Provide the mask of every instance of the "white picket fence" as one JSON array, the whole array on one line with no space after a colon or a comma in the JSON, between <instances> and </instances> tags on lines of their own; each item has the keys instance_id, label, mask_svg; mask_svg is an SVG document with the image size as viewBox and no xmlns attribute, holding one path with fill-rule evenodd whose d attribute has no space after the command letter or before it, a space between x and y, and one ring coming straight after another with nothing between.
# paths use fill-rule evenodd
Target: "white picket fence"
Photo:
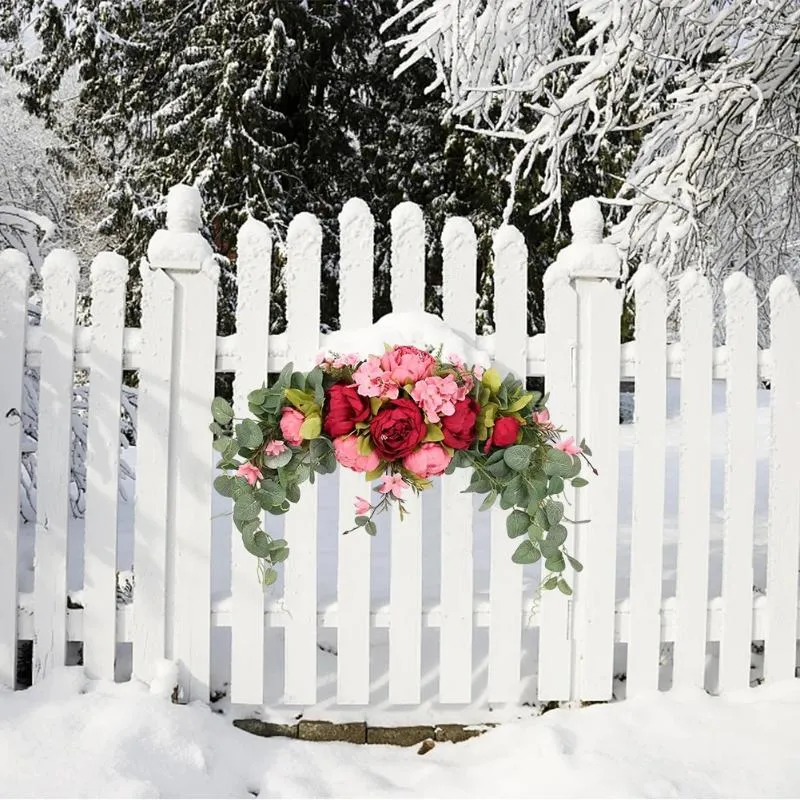
<instances>
[{"instance_id":1,"label":"white picket fence","mask_svg":"<svg viewBox=\"0 0 800 800\"><path fill-rule=\"evenodd\" d=\"M105 252L92 265L92 325L85 329L75 324L78 260L65 250L51 253L44 264L42 326L28 326L29 265L14 250L0 253L0 619L0 683L14 686L17 641L33 639L35 682L65 660L67 642L81 642L88 674L113 680L120 642L132 642L133 676L150 681L164 658L179 662L183 699L209 699L215 628L230 628L230 694L235 703L262 704L266 677L283 660L281 704L308 707L319 700L319 630L336 628L335 704L352 707L372 703L376 682L388 683L389 705L418 705L423 694L422 636L438 628L435 702L456 705L475 703L476 639L487 628L485 703L517 703L534 672L538 700L603 700L612 697L615 645L627 642L627 695L658 689L662 642L674 642L673 686L704 686L709 642L719 642L719 689L732 690L750 685L751 641L764 641L765 681L795 677L800 529L800 376L795 349L800 338L800 298L789 278L778 278L770 294L771 350L757 351L756 297L750 280L737 274L725 283L727 345L713 349L710 287L705 277L689 272L680 281L680 344L666 342L667 296L664 280L647 265L635 275L636 342L620 346L620 263L614 248L601 242L602 218L595 200L581 201L573 215L573 240L546 275L546 335L527 337L527 255L522 235L511 226L499 230L494 243L495 334L476 338L476 242L468 220L450 219L444 229L443 320L520 375L544 376L554 419L591 443L600 475L573 498L572 516L591 521L575 529L573 548L587 569L574 579L574 597L548 592L533 606L524 594L522 569L511 563L503 511L491 512L488 596L475 596L474 512L459 474L441 480L439 602L423 605L423 513L415 500L408 521L391 520L389 603L376 605L370 574L372 539L365 535L339 536L336 602L318 604L318 530L332 519L318 519L318 487L303 486L303 499L284 519L291 550L282 595L265 594L236 532L232 535L229 596L212 596L212 450L208 427L215 372L235 372L235 407L244 413L246 393L289 360L308 364L325 342L319 331L321 230L315 217L300 214L288 228L286 277L287 331L269 335L271 237L266 225L248 220L237 242L239 294L236 335L215 337L218 269L199 231L199 196L186 186L170 193L167 228L152 238L144 278L141 330L123 328L127 263ZM139 370L139 404L134 524L135 601L118 607L116 599L120 392L122 369ZM67 608L70 402L74 368L90 370L83 608ZM19 469L24 365L40 370L38 485L33 596L19 593ZM365 203L351 199L341 212L340 313L343 329L372 324L373 220ZM708 597L711 396L712 378L727 380L728 434L722 597ZM629 598L615 597L618 522L619 378L636 378L636 441ZM405 202L392 213L392 310L420 311L425 303L425 230L421 209ZM662 597L665 475L666 378L681 378L680 527L675 598ZM770 379L771 393L768 559L766 594L753 593L753 525L756 475L756 395L760 379ZM364 492L363 478L346 472L339 477L338 531L350 525L353 495ZM373 641L381 628L388 628L388 665L385 675L375 675ZM285 630L282 655L268 648L265 634L274 627ZM535 630L535 662L523 660L523 638Z\"/></svg>"}]
</instances>

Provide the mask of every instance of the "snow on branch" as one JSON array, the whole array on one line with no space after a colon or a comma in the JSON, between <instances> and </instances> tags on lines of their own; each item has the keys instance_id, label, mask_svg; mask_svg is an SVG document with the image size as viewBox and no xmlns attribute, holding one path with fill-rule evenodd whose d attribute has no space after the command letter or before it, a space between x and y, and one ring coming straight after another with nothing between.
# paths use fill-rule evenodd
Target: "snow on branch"
<instances>
[{"instance_id":1,"label":"snow on branch","mask_svg":"<svg viewBox=\"0 0 800 800\"><path fill-rule=\"evenodd\" d=\"M627 209L612 238L632 255L656 264L667 276L694 264L721 278L733 270L744 269L764 287L781 271L797 269L800 261L798 211L800 186L800 5L794 0L554 0L404 0L386 29L404 58L399 73L421 58L432 60L438 72L434 85L444 93L452 113L472 130L516 139L520 145L509 179L513 186L534 162L544 165L541 200L531 213L544 213L560 203L563 173L574 166L575 146L594 156L625 143L633 149L629 169L619 176L621 189L607 200Z\"/></svg>"}]
</instances>

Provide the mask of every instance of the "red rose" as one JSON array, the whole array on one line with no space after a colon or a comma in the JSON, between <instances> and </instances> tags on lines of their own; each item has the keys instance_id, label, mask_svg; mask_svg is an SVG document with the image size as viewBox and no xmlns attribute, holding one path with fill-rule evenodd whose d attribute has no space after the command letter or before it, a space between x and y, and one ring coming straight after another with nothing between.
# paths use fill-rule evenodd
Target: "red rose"
<instances>
[{"instance_id":1,"label":"red rose","mask_svg":"<svg viewBox=\"0 0 800 800\"><path fill-rule=\"evenodd\" d=\"M443 444L454 449L467 449L475 438L475 427L479 406L473 398L468 397L455 404L455 410L452 415L440 417L441 427L444 434Z\"/></svg>"},{"instance_id":2,"label":"red rose","mask_svg":"<svg viewBox=\"0 0 800 800\"><path fill-rule=\"evenodd\" d=\"M426 434L427 430L421 410L414 402L406 398L400 398L388 402L373 419L370 425L370 431L375 449L384 461L395 461L403 458L412 452L420 443Z\"/></svg>"},{"instance_id":3,"label":"red rose","mask_svg":"<svg viewBox=\"0 0 800 800\"><path fill-rule=\"evenodd\" d=\"M327 403L327 410L324 416L324 431L331 439L351 433L354 429L357 422L361 422L367 419L370 413L369 399L358 394L356 387L340 383L330 387L326 393Z\"/></svg>"},{"instance_id":4,"label":"red rose","mask_svg":"<svg viewBox=\"0 0 800 800\"><path fill-rule=\"evenodd\" d=\"M497 447L506 447L512 445L516 442L520 427L520 423L514 417L500 417L495 422L493 430L493 445Z\"/></svg>"}]
</instances>

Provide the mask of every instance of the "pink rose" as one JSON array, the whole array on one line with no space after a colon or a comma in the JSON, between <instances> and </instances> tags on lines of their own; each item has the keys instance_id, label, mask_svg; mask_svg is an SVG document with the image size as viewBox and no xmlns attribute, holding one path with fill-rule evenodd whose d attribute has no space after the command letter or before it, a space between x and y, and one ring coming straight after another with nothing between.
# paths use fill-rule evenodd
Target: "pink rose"
<instances>
[{"instance_id":1,"label":"pink rose","mask_svg":"<svg viewBox=\"0 0 800 800\"><path fill-rule=\"evenodd\" d=\"M443 474L451 460L451 456L440 444L429 442L423 444L416 450L403 459L404 468L422 478L427 478Z\"/></svg>"},{"instance_id":2,"label":"pink rose","mask_svg":"<svg viewBox=\"0 0 800 800\"><path fill-rule=\"evenodd\" d=\"M436 364L435 359L428 353L412 346L398 346L387 352L380 358L381 367L390 374L392 380L401 385L408 383L414 383L433 374Z\"/></svg>"},{"instance_id":3,"label":"pink rose","mask_svg":"<svg viewBox=\"0 0 800 800\"><path fill-rule=\"evenodd\" d=\"M333 440L335 459L343 466L357 472L369 472L377 468L380 462L380 456L374 451L367 455L361 455L358 450L358 439L354 436L340 436Z\"/></svg>"},{"instance_id":4,"label":"pink rose","mask_svg":"<svg viewBox=\"0 0 800 800\"><path fill-rule=\"evenodd\" d=\"M286 451L286 446L282 440L272 440L266 444L264 451L267 456L272 457L277 456Z\"/></svg>"},{"instance_id":5,"label":"pink rose","mask_svg":"<svg viewBox=\"0 0 800 800\"><path fill-rule=\"evenodd\" d=\"M297 446L301 444L303 440L300 434L300 429L305 421L304 415L300 411L288 406L283 409L280 425L281 431L286 441L291 445Z\"/></svg>"},{"instance_id":6,"label":"pink rose","mask_svg":"<svg viewBox=\"0 0 800 800\"><path fill-rule=\"evenodd\" d=\"M254 486L256 482L263 479L263 474L256 466L249 462L244 462L237 470L236 475L240 477L244 477L247 482L250 486Z\"/></svg>"}]
</instances>

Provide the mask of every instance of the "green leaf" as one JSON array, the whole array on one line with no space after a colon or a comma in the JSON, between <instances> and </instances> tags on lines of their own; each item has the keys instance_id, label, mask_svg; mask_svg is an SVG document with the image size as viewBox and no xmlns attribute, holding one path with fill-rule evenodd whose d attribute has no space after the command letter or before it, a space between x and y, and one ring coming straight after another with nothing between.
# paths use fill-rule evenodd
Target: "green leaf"
<instances>
[{"instance_id":1,"label":"green leaf","mask_svg":"<svg viewBox=\"0 0 800 800\"><path fill-rule=\"evenodd\" d=\"M563 503L549 499L545 502L545 512L550 527L557 525L563 517L564 511Z\"/></svg>"},{"instance_id":2,"label":"green leaf","mask_svg":"<svg viewBox=\"0 0 800 800\"><path fill-rule=\"evenodd\" d=\"M524 511L514 510L507 518L506 523L507 533L510 538L515 538L525 534L531 522L530 518Z\"/></svg>"},{"instance_id":3,"label":"green leaf","mask_svg":"<svg viewBox=\"0 0 800 800\"><path fill-rule=\"evenodd\" d=\"M500 376L497 370L492 368L484 372L481 382L485 387L489 388L491 392L496 393L500 390L502 383Z\"/></svg>"},{"instance_id":4,"label":"green leaf","mask_svg":"<svg viewBox=\"0 0 800 800\"><path fill-rule=\"evenodd\" d=\"M248 494L243 494L236 499L233 510L233 516L235 520L247 521L257 519L261 511L261 507L253 493Z\"/></svg>"},{"instance_id":5,"label":"green leaf","mask_svg":"<svg viewBox=\"0 0 800 800\"><path fill-rule=\"evenodd\" d=\"M237 456L239 449L238 442L234 439L229 439L224 450L222 454L222 458L226 461L231 461Z\"/></svg>"},{"instance_id":6,"label":"green leaf","mask_svg":"<svg viewBox=\"0 0 800 800\"><path fill-rule=\"evenodd\" d=\"M273 509L281 506L286 499L286 491L279 483L271 479L262 482L261 486L261 490L264 494L267 503L270 510L275 513Z\"/></svg>"},{"instance_id":7,"label":"green leaf","mask_svg":"<svg viewBox=\"0 0 800 800\"><path fill-rule=\"evenodd\" d=\"M331 441L324 437L318 437L311 441L309 446L311 457L314 459L323 459L329 453L333 453L333 445Z\"/></svg>"},{"instance_id":8,"label":"green leaf","mask_svg":"<svg viewBox=\"0 0 800 800\"><path fill-rule=\"evenodd\" d=\"M574 570L579 573L583 570L583 566L581 562L569 555L567 555L567 559Z\"/></svg>"},{"instance_id":9,"label":"green leaf","mask_svg":"<svg viewBox=\"0 0 800 800\"><path fill-rule=\"evenodd\" d=\"M574 488L581 488L587 486L589 482L585 478L581 477L576 477L572 479L571 483Z\"/></svg>"},{"instance_id":10,"label":"green leaf","mask_svg":"<svg viewBox=\"0 0 800 800\"><path fill-rule=\"evenodd\" d=\"M532 453L532 448L527 445L515 445L508 448L503 451L503 457L506 464L513 470L517 472L525 471L530 464Z\"/></svg>"},{"instance_id":11,"label":"green leaf","mask_svg":"<svg viewBox=\"0 0 800 800\"><path fill-rule=\"evenodd\" d=\"M222 425L227 425L234 419L234 412L232 407L228 401L220 397L216 397L212 402L211 408L214 421Z\"/></svg>"},{"instance_id":12,"label":"green leaf","mask_svg":"<svg viewBox=\"0 0 800 800\"><path fill-rule=\"evenodd\" d=\"M214 440L212 447L217 452L223 453L233 440L229 437L223 436Z\"/></svg>"},{"instance_id":13,"label":"green leaf","mask_svg":"<svg viewBox=\"0 0 800 800\"><path fill-rule=\"evenodd\" d=\"M511 413L520 411L532 401L534 397L533 394L525 393L516 400L509 404L508 408L506 410Z\"/></svg>"},{"instance_id":14,"label":"green leaf","mask_svg":"<svg viewBox=\"0 0 800 800\"><path fill-rule=\"evenodd\" d=\"M221 475L214 479L214 487L218 494L224 497L233 497L236 481L234 477L225 475Z\"/></svg>"},{"instance_id":15,"label":"green leaf","mask_svg":"<svg viewBox=\"0 0 800 800\"><path fill-rule=\"evenodd\" d=\"M263 577L263 586L267 587L273 584L277 581L278 575L277 571L271 568L265 571Z\"/></svg>"},{"instance_id":16,"label":"green leaf","mask_svg":"<svg viewBox=\"0 0 800 800\"><path fill-rule=\"evenodd\" d=\"M374 536L377 534L377 528L375 523L370 519L364 526L365 530L369 535Z\"/></svg>"},{"instance_id":17,"label":"green leaf","mask_svg":"<svg viewBox=\"0 0 800 800\"><path fill-rule=\"evenodd\" d=\"M322 431L322 420L318 413L316 414L313 413L308 415L299 430L299 436L306 440L312 440L320 436Z\"/></svg>"},{"instance_id":18,"label":"green leaf","mask_svg":"<svg viewBox=\"0 0 800 800\"><path fill-rule=\"evenodd\" d=\"M534 516L534 523L540 528L544 530L548 530L550 526L547 516L543 508L538 508Z\"/></svg>"},{"instance_id":19,"label":"green leaf","mask_svg":"<svg viewBox=\"0 0 800 800\"><path fill-rule=\"evenodd\" d=\"M584 439L580 442L579 446L584 454L589 457L592 457L592 452Z\"/></svg>"},{"instance_id":20,"label":"green leaf","mask_svg":"<svg viewBox=\"0 0 800 800\"><path fill-rule=\"evenodd\" d=\"M551 572L560 573L567 567L561 552L546 559L545 564L545 568Z\"/></svg>"},{"instance_id":21,"label":"green leaf","mask_svg":"<svg viewBox=\"0 0 800 800\"><path fill-rule=\"evenodd\" d=\"M512 473L512 471L504 461L500 460L495 463L486 465L485 470L493 476L501 479L509 477Z\"/></svg>"},{"instance_id":22,"label":"green leaf","mask_svg":"<svg viewBox=\"0 0 800 800\"><path fill-rule=\"evenodd\" d=\"M551 528L547 535L547 539L546 540L548 544L556 548L560 548L566 541L568 534L567 529L562 525L558 524Z\"/></svg>"},{"instance_id":23,"label":"green leaf","mask_svg":"<svg viewBox=\"0 0 800 800\"><path fill-rule=\"evenodd\" d=\"M538 549L530 540L526 539L520 543L512 555L512 561L517 564L532 564L539 560L541 556Z\"/></svg>"},{"instance_id":24,"label":"green leaf","mask_svg":"<svg viewBox=\"0 0 800 800\"><path fill-rule=\"evenodd\" d=\"M528 536L532 541L537 542L542 542L545 537L545 532L539 527L534 523L529 526L528 531Z\"/></svg>"},{"instance_id":25,"label":"green leaf","mask_svg":"<svg viewBox=\"0 0 800 800\"><path fill-rule=\"evenodd\" d=\"M546 590L552 590L556 588L558 581L558 576L552 576L543 583L542 588Z\"/></svg>"},{"instance_id":26,"label":"green leaf","mask_svg":"<svg viewBox=\"0 0 800 800\"><path fill-rule=\"evenodd\" d=\"M563 478L557 475L553 475L550 479L548 483L547 490L548 494L552 495L556 495L561 493L564 488L564 482Z\"/></svg>"},{"instance_id":27,"label":"green leaf","mask_svg":"<svg viewBox=\"0 0 800 800\"><path fill-rule=\"evenodd\" d=\"M270 554L271 561L274 563L279 563L284 561L288 558L290 551L288 547L284 547L272 551Z\"/></svg>"},{"instance_id":28,"label":"green leaf","mask_svg":"<svg viewBox=\"0 0 800 800\"><path fill-rule=\"evenodd\" d=\"M219 436L224 433L224 428L220 424L216 422L212 422L209 426L209 431L215 436Z\"/></svg>"},{"instance_id":29,"label":"green leaf","mask_svg":"<svg viewBox=\"0 0 800 800\"><path fill-rule=\"evenodd\" d=\"M292 483L286 486L286 498L292 503L296 503L300 500L301 492L299 487L296 483Z\"/></svg>"},{"instance_id":30,"label":"green leaf","mask_svg":"<svg viewBox=\"0 0 800 800\"><path fill-rule=\"evenodd\" d=\"M281 371L274 386L277 389L284 389L290 386L293 372L293 364L289 361Z\"/></svg>"},{"instance_id":31,"label":"green leaf","mask_svg":"<svg viewBox=\"0 0 800 800\"><path fill-rule=\"evenodd\" d=\"M264 465L270 469L276 470L287 465L291 461L293 454L291 450L288 448L276 456L266 456L264 459Z\"/></svg>"},{"instance_id":32,"label":"green leaf","mask_svg":"<svg viewBox=\"0 0 800 800\"><path fill-rule=\"evenodd\" d=\"M355 516L355 522L356 526L361 527L365 526L369 521L369 517L365 516Z\"/></svg>"},{"instance_id":33,"label":"green leaf","mask_svg":"<svg viewBox=\"0 0 800 800\"><path fill-rule=\"evenodd\" d=\"M486 496L481 504L479 509L481 512L486 511L491 508L496 500L498 495L497 491L491 490Z\"/></svg>"},{"instance_id":34,"label":"green leaf","mask_svg":"<svg viewBox=\"0 0 800 800\"><path fill-rule=\"evenodd\" d=\"M245 549L253 555L259 558L266 558L270 557L270 541L268 536L262 531L258 529L251 533L242 532L242 539Z\"/></svg>"},{"instance_id":35,"label":"green leaf","mask_svg":"<svg viewBox=\"0 0 800 800\"><path fill-rule=\"evenodd\" d=\"M283 539L279 539L271 541L271 547L274 551L288 546L287 540Z\"/></svg>"},{"instance_id":36,"label":"green leaf","mask_svg":"<svg viewBox=\"0 0 800 800\"><path fill-rule=\"evenodd\" d=\"M427 432L422 442L441 442L444 438L444 434L440 425L429 423L427 425Z\"/></svg>"},{"instance_id":37,"label":"green leaf","mask_svg":"<svg viewBox=\"0 0 800 800\"><path fill-rule=\"evenodd\" d=\"M562 594L569 596L573 593L571 588L567 582L563 578L559 578L557 582L557 587Z\"/></svg>"},{"instance_id":38,"label":"green leaf","mask_svg":"<svg viewBox=\"0 0 800 800\"><path fill-rule=\"evenodd\" d=\"M264 439L263 434L258 424L254 421L250 419L245 419L235 427L236 438L241 449L254 450L260 447L263 443Z\"/></svg>"},{"instance_id":39,"label":"green leaf","mask_svg":"<svg viewBox=\"0 0 800 800\"><path fill-rule=\"evenodd\" d=\"M247 396L248 403L256 406L260 406L267 400L267 390L263 388L260 388L250 392Z\"/></svg>"}]
</instances>

